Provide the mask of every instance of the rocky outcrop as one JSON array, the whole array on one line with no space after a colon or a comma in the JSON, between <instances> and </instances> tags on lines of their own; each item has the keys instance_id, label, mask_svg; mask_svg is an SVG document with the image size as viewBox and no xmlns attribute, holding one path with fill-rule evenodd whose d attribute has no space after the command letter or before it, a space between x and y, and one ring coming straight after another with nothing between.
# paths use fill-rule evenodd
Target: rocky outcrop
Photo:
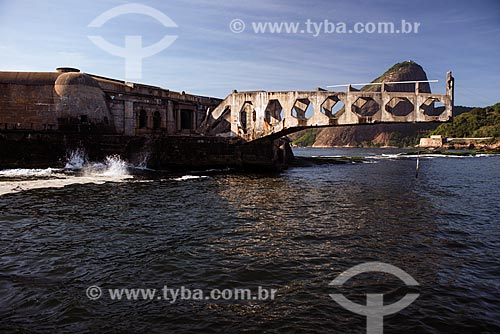
<instances>
[{"instance_id":1,"label":"rocky outcrop","mask_svg":"<svg viewBox=\"0 0 500 334\"><path fill-rule=\"evenodd\" d=\"M405 123L403 124L378 124L359 126L349 126L329 128L319 130L314 143L312 147L348 147L371 146L399 146L401 142L404 138L408 138L407 142L411 145L412 140L424 132L435 129L437 125L432 123Z\"/></svg>"}]
</instances>

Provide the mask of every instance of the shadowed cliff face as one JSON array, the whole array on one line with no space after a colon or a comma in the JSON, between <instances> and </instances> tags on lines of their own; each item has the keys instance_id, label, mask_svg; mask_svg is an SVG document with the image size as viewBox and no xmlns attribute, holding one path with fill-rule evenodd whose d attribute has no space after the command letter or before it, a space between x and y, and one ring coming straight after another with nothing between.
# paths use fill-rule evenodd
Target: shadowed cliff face
<instances>
[{"instance_id":1,"label":"shadowed cliff face","mask_svg":"<svg viewBox=\"0 0 500 334\"><path fill-rule=\"evenodd\" d=\"M413 136L423 130L434 129L437 125L433 124L417 123L413 124L377 124L362 126L348 126L319 129L313 146L359 146L368 143L383 146L388 146L396 133L400 136ZM396 64L373 82L385 82L404 81L427 80L426 74L421 66L413 62L404 62ZM385 86L387 91L414 91L416 84L394 84ZM366 86L361 90L370 91L380 91L380 85ZM430 87L428 83L420 83L420 91L430 93ZM361 112L365 113L376 112L369 109L374 107L368 103L362 107L368 109Z\"/></svg>"}]
</instances>

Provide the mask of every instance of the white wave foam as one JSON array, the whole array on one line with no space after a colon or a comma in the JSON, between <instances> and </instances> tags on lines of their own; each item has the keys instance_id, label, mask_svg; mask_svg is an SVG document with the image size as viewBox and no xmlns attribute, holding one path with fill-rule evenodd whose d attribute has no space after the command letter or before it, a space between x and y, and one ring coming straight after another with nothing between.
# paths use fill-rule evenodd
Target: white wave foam
<instances>
[{"instance_id":1,"label":"white wave foam","mask_svg":"<svg viewBox=\"0 0 500 334\"><path fill-rule=\"evenodd\" d=\"M46 169L14 169L0 170L0 176L9 177L45 177L52 176L56 173L61 172L61 169L53 168L48 168Z\"/></svg>"},{"instance_id":2,"label":"white wave foam","mask_svg":"<svg viewBox=\"0 0 500 334\"><path fill-rule=\"evenodd\" d=\"M229 168L215 168L213 169L208 169L203 171L209 173L228 172L232 170L233 169Z\"/></svg>"},{"instance_id":3,"label":"white wave foam","mask_svg":"<svg viewBox=\"0 0 500 334\"><path fill-rule=\"evenodd\" d=\"M134 183L152 183L156 181L154 180L147 179L145 180L137 180L131 181Z\"/></svg>"},{"instance_id":4,"label":"white wave foam","mask_svg":"<svg viewBox=\"0 0 500 334\"><path fill-rule=\"evenodd\" d=\"M346 156L336 155L322 155L320 156L314 155L310 157L315 158L346 158Z\"/></svg>"},{"instance_id":5,"label":"white wave foam","mask_svg":"<svg viewBox=\"0 0 500 334\"><path fill-rule=\"evenodd\" d=\"M495 154L486 154L488 153L482 154L459 155L451 154L441 154L435 153L437 154L428 153L417 155L419 154L403 154L385 154L370 156L366 156L365 159L383 160L384 159L414 159L418 158L425 159L448 158L464 159L469 158L486 157L499 156Z\"/></svg>"},{"instance_id":6,"label":"white wave foam","mask_svg":"<svg viewBox=\"0 0 500 334\"><path fill-rule=\"evenodd\" d=\"M437 158L456 157L468 157L466 156L455 156L451 155L431 154L419 154L421 155L413 154L380 154L382 155L367 156L366 159L383 160L390 160L411 159L419 158L424 159L433 159Z\"/></svg>"},{"instance_id":7,"label":"white wave foam","mask_svg":"<svg viewBox=\"0 0 500 334\"><path fill-rule=\"evenodd\" d=\"M183 176L178 178L174 178L173 180L178 181L183 181L197 179L208 178L208 176L201 176L189 175L185 175Z\"/></svg>"},{"instance_id":8,"label":"white wave foam","mask_svg":"<svg viewBox=\"0 0 500 334\"><path fill-rule=\"evenodd\" d=\"M477 154L473 157L493 157L500 156L499 154L492 154L484 153L482 154Z\"/></svg>"},{"instance_id":9,"label":"white wave foam","mask_svg":"<svg viewBox=\"0 0 500 334\"><path fill-rule=\"evenodd\" d=\"M467 158L474 157L471 155L467 155L463 156L459 155L443 154L427 154L415 155L411 154L413 155L405 155L401 157L404 158L418 158L418 157L427 159L444 158Z\"/></svg>"},{"instance_id":10,"label":"white wave foam","mask_svg":"<svg viewBox=\"0 0 500 334\"><path fill-rule=\"evenodd\" d=\"M380 156L381 158L392 159L397 159L401 157L402 155L398 153L399 154L381 154Z\"/></svg>"},{"instance_id":11,"label":"white wave foam","mask_svg":"<svg viewBox=\"0 0 500 334\"><path fill-rule=\"evenodd\" d=\"M128 164L116 155L107 157L104 163L100 162L90 164L85 162L85 155L83 151L74 151L70 156L65 170L82 170L83 173L79 175L69 175L65 174L63 169L48 168L46 169L12 169L0 171L0 191L0 195L33 189L46 188L59 188L74 184L84 184L88 183L101 184L107 182L123 182L134 177L128 173ZM2 182L1 177L11 177L30 178L30 179L14 181L8 180ZM38 178L33 181L33 177Z\"/></svg>"}]
</instances>

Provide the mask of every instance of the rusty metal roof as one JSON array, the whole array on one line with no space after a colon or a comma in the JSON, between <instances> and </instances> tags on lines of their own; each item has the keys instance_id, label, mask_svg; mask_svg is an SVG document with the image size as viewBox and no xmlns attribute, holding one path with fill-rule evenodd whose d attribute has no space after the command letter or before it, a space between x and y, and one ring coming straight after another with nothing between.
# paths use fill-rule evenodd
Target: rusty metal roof
<instances>
[{"instance_id":1,"label":"rusty metal roof","mask_svg":"<svg viewBox=\"0 0 500 334\"><path fill-rule=\"evenodd\" d=\"M53 85L58 77L62 73L54 72L8 72L0 71L0 84L30 85Z\"/></svg>"}]
</instances>

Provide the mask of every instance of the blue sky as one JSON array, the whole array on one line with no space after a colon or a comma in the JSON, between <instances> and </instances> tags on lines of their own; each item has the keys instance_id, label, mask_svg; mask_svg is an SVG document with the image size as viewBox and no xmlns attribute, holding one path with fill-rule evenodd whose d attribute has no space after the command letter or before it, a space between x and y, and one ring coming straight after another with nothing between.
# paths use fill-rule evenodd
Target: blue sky
<instances>
[{"instance_id":1,"label":"blue sky","mask_svg":"<svg viewBox=\"0 0 500 334\"><path fill-rule=\"evenodd\" d=\"M443 93L445 72L452 69L456 80L456 105L484 106L500 101L500 0L470 1L367 1L303 1L269 0L235 1L209 0L177 1L60 0L50 1L20 0L0 0L0 71L51 71L60 66L74 66L85 72L121 79L125 78L124 59L107 53L88 40L88 35L100 35L111 43L124 46L124 35L142 35L144 46L154 44L166 35L178 35L177 41L161 52L143 60L142 76L139 82L179 91L211 96L224 97L233 90L310 90L332 84L367 82L378 76L394 63L411 59L422 65L430 79L440 79L432 87L435 92ZM399 22L403 20L420 23L419 34L321 34L315 37L310 34L256 34L252 31L251 22L304 22L308 19L317 22L345 22L349 27L358 22ZM110 20L100 28L87 27L91 21L106 10L132 2L140 3L158 9L174 21L178 27L166 28L153 18L136 14L127 14ZM230 31L229 23L237 18L246 22L246 30L238 35Z\"/></svg>"}]
</instances>

